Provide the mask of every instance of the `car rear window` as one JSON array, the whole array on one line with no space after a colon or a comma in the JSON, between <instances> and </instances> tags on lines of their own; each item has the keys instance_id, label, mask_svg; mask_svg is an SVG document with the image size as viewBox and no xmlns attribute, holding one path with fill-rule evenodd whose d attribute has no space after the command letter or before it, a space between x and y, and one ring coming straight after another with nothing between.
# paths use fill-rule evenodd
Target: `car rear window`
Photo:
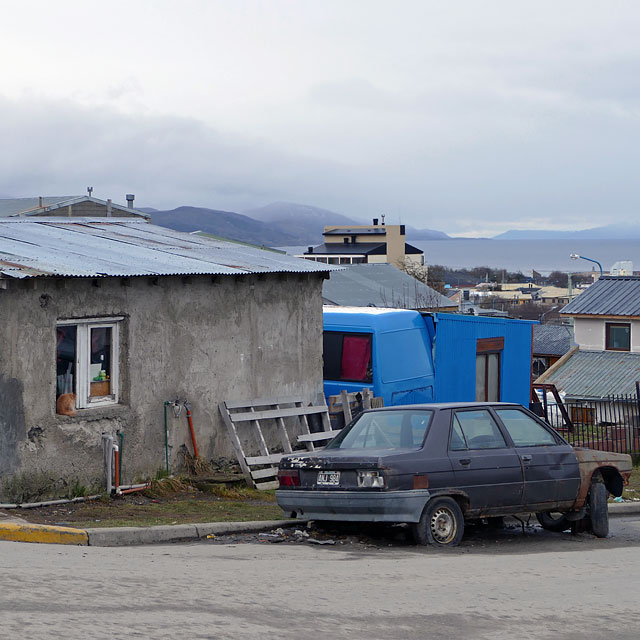
<instances>
[{"instance_id":1,"label":"car rear window","mask_svg":"<svg viewBox=\"0 0 640 640\"><path fill-rule=\"evenodd\" d=\"M397 411L372 411L364 413L349 427L345 428L327 447L335 449L418 449L422 446L433 412L429 410L399 410Z\"/></svg>"}]
</instances>

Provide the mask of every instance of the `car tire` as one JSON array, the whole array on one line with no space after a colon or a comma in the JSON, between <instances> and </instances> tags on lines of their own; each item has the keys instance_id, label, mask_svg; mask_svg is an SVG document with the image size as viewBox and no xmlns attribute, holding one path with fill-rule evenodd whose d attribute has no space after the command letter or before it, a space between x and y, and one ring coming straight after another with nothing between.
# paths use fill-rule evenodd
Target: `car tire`
<instances>
[{"instance_id":1,"label":"car tire","mask_svg":"<svg viewBox=\"0 0 640 640\"><path fill-rule=\"evenodd\" d=\"M608 505L607 502L608 496L608 492L602 480L599 478L592 482L589 495L589 515L592 533L597 537L602 538L607 537L609 530Z\"/></svg>"},{"instance_id":2,"label":"car tire","mask_svg":"<svg viewBox=\"0 0 640 640\"><path fill-rule=\"evenodd\" d=\"M563 532L569 530L573 524L568 520L565 515L555 512L540 512L536 513L536 517L541 527L546 530L554 532Z\"/></svg>"},{"instance_id":3,"label":"car tire","mask_svg":"<svg viewBox=\"0 0 640 640\"><path fill-rule=\"evenodd\" d=\"M464 531L464 518L461 508L455 500L447 497L433 499L428 502L422 514L419 522L413 525L414 536L416 543L423 545L431 545L437 547L451 547L459 545L462 539Z\"/></svg>"}]
</instances>

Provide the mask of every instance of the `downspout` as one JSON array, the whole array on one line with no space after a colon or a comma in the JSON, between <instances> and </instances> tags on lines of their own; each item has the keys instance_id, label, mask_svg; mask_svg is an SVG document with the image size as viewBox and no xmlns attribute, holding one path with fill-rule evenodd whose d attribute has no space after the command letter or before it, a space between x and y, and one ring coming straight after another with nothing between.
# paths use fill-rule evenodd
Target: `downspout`
<instances>
[{"instance_id":1,"label":"downspout","mask_svg":"<svg viewBox=\"0 0 640 640\"><path fill-rule=\"evenodd\" d=\"M192 418L192 414L191 413L189 404L186 401L183 403L186 410L186 414L189 428L193 447L194 453L194 459L198 459L199 455L196 440Z\"/></svg>"},{"instance_id":2,"label":"downspout","mask_svg":"<svg viewBox=\"0 0 640 640\"><path fill-rule=\"evenodd\" d=\"M112 464L112 457L114 444L114 440L113 436L107 433L102 433L103 455L104 460L105 478L106 490L108 494L111 494L113 487Z\"/></svg>"},{"instance_id":3,"label":"downspout","mask_svg":"<svg viewBox=\"0 0 640 640\"><path fill-rule=\"evenodd\" d=\"M122 483L122 468L123 464L124 442L124 432L118 429L117 433L120 441L119 445L120 451L120 461L118 477L118 483L121 487Z\"/></svg>"},{"instance_id":4,"label":"downspout","mask_svg":"<svg viewBox=\"0 0 640 640\"><path fill-rule=\"evenodd\" d=\"M117 446L114 442L113 446L114 460L114 472L115 488L115 492L118 496L120 494L119 471L120 470L119 449L118 444Z\"/></svg>"},{"instance_id":5,"label":"downspout","mask_svg":"<svg viewBox=\"0 0 640 640\"><path fill-rule=\"evenodd\" d=\"M168 442L168 435L167 412L167 407L173 403L169 401L164 401L164 421L165 443L165 457L166 469L167 475L169 472L169 465Z\"/></svg>"}]
</instances>

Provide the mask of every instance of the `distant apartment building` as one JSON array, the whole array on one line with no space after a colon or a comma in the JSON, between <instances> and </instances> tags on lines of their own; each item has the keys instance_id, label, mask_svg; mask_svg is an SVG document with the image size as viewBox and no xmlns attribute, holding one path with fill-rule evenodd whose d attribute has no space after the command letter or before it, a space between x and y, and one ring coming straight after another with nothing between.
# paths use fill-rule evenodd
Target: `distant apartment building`
<instances>
[{"instance_id":1,"label":"distant apartment building","mask_svg":"<svg viewBox=\"0 0 640 640\"><path fill-rule=\"evenodd\" d=\"M408 261L416 265L424 265L424 252L405 242L405 225L385 225L383 220L381 225L378 218L373 218L373 225L351 226L325 226L323 234L324 238L324 243L315 247L309 247L307 252L297 257L324 263L335 264L389 263L400 267Z\"/></svg>"}]
</instances>

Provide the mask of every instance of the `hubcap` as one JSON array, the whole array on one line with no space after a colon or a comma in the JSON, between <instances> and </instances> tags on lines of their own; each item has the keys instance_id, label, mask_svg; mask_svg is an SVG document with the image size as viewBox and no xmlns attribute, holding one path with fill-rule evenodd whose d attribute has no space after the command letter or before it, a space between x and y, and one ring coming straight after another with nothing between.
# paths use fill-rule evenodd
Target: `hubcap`
<instances>
[{"instance_id":1,"label":"hubcap","mask_svg":"<svg viewBox=\"0 0 640 640\"><path fill-rule=\"evenodd\" d=\"M452 512L446 508L439 508L432 514L430 522L430 529L433 539L440 544L447 544L455 537L457 529L456 521Z\"/></svg>"}]
</instances>

